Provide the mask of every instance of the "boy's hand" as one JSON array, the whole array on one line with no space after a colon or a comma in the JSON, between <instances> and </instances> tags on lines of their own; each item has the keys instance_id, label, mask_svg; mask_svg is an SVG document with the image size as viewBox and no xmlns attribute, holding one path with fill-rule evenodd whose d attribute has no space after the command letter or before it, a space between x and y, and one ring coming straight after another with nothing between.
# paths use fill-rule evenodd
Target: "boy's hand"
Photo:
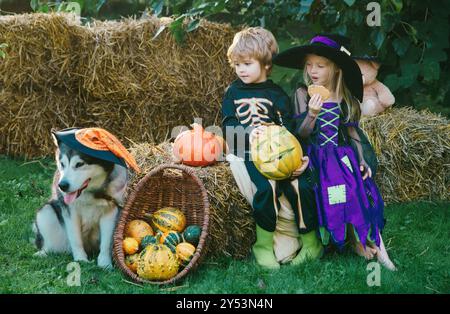
<instances>
[{"instance_id":1,"label":"boy's hand","mask_svg":"<svg viewBox=\"0 0 450 314\"><path fill-rule=\"evenodd\" d=\"M371 169L365 161L363 159L360 164L360 170L363 176L362 178L363 180L367 179L367 177L371 178L372 177L372 173Z\"/></svg>"},{"instance_id":2,"label":"boy's hand","mask_svg":"<svg viewBox=\"0 0 450 314\"><path fill-rule=\"evenodd\" d=\"M314 94L311 98L308 104L310 114L314 116L316 116L320 113L323 103L322 98L320 94Z\"/></svg>"},{"instance_id":3,"label":"boy's hand","mask_svg":"<svg viewBox=\"0 0 450 314\"><path fill-rule=\"evenodd\" d=\"M302 157L302 165L297 169L293 172L290 178L292 180L296 179L299 176L305 171L309 164L309 159L307 156L303 156L305 157Z\"/></svg>"},{"instance_id":4,"label":"boy's hand","mask_svg":"<svg viewBox=\"0 0 450 314\"><path fill-rule=\"evenodd\" d=\"M265 125L261 125L255 128L251 131L249 139L250 143L252 143L259 135L263 134L267 126Z\"/></svg>"}]
</instances>

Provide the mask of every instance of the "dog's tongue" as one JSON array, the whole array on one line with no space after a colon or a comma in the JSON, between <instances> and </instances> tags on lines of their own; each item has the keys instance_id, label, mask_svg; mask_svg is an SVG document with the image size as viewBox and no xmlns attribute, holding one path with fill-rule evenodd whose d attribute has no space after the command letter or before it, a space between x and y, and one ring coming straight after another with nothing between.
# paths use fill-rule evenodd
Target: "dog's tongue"
<instances>
[{"instance_id":1,"label":"dog's tongue","mask_svg":"<svg viewBox=\"0 0 450 314\"><path fill-rule=\"evenodd\" d=\"M76 198L77 196L77 192L79 191L75 191L75 192L65 194L64 197L64 201L66 205L68 205L73 202Z\"/></svg>"}]
</instances>

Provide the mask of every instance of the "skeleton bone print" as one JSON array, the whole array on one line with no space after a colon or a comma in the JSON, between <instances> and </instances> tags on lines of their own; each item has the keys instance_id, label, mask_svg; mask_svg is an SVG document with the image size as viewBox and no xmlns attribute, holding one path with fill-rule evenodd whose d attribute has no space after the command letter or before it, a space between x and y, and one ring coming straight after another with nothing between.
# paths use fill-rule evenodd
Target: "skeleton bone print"
<instances>
[{"instance_id":1,"label":"skeleton bone print","mask_svg":"<svg viewBox=\"0 0 450 314\"><path fill-rule=\"evenodd\" d=\"M254 126L258 126L264 123L267 124L273 124L272 120L269 116L269 112L272 107L273 109L273 104L270 100L263 98L242 98L244 99L235 100L234 103L239 106L236 109L236 113L241 124ZM280 119L280 113L278 112Z\"/></svg>"}]
</instances>

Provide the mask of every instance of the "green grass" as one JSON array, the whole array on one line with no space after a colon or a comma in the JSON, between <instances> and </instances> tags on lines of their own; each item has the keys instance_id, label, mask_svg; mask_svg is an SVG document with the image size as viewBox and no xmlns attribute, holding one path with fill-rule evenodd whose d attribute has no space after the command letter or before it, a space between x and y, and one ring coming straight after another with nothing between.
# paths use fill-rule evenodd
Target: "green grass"
<instances>
[{"instance_id":1,"label":"green grass","mask_svg":"<svg viewBox=\"0 0 450 314\"><path fill-rule=\"evenodd\" d=\"M215 259L208 259L193 273L175 287L137 286L127 282L119 270L107 271L97 268L94 262L81 264L81 286L67 286L67 265L72 261L70 255L54 255L44 259L31 256L36 250L30 240L32 236L31 225L35 212L48 198L54 166L51 160L41 160L29 163L0 157L0 280L0 293L225 293L229 294L240 293L450 293L449 258L450 202L420 202L387 206L385 213L388 221L384 234L384 238L391 256L399 271L393 273L381 268L380 286L369 287L365 281L371 271L366 269L368 262L346 251L342 253L331 252L319 261L299 267L283 266L280 271L272 272L259 271L253 260L233 260L229 258Z\"/></svg>"}]
</instances>

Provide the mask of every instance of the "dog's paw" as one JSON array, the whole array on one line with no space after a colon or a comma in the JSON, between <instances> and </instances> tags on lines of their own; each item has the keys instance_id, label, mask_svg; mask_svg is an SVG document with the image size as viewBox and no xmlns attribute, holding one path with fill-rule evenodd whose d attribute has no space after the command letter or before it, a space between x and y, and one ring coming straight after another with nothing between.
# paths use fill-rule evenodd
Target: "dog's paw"
<instances>
[{"instance_id":1,"label":"dog's paw","mask_svg":"<svg viewBox=\"0 0 450 314\"><path fill-rule=\"evenodd\" d=\"M33 256L38 257L46 257L47 255L47 253L43 250L41 250L33 254Z\"/></svg>"},{"instance_id":2,"label":"dog's paw","mask_svg":"<svg viewBox=\"0 0 450 314\"><path fill-rule=\"evenodd\" d=\"M111 269L113 268L112 263L111 256L107 255L99 255L98 257L97 264L99 267L107 269Z\"/></svg>"},{"instance_id":3,"label":"dog's paw","mask_svg":"<svg viewBox=\"0 0 450 314\"><path fill-rule=\"evenodd\" d=\"M88 257L87 259L87 254L83 252L84 253L73 254L73 257L74 261L81 262L89 262Z\"/></svg>"}]
</instances>

